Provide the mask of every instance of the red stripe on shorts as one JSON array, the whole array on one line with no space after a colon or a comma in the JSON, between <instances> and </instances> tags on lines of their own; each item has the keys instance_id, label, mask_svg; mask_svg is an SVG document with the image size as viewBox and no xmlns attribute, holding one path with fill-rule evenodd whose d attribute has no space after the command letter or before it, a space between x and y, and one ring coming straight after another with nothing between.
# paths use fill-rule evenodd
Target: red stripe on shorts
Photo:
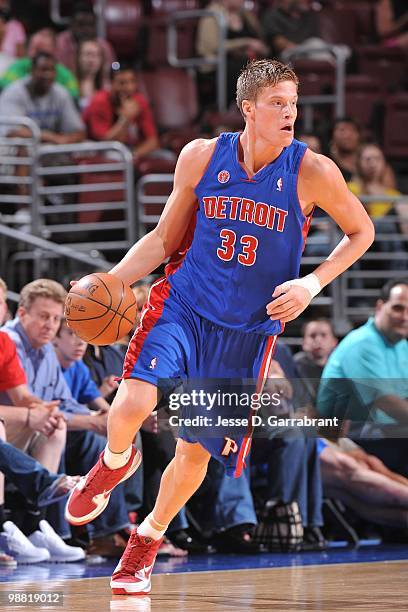
<instances>
[{"instance_id":1,"label":"red stripe on shorts","mask_svg":"<svg viewBox=\"0 0 408 612\"><path fill-rule=\"evenodd\" d=\"M129 378L139 357L148 334L159 320L162 314L166 301L170 294L171 286L168 279L182 264L190 248L194 235L196 224L196 210L192 216L191 220L184 236L178 248L170 258L165 270L165 276L156 281L150 288L148 299L143 308L139 326L135 331L130 343L125 357L123 369L122 378Z\"/></svg>"},{"instance_id":2,"label":"red stripe on shorts","mask_svg":"<svg viewBox=\"0 0 408 612\"><path fill-rule=\"evenodd\" d=\"M261 393L265 384L265 381L268 376L270 365L274 352L278 336L278 335L268 337L268 339L258 377L255 393ZM241 444L234 474L235 479L241 475L245 466L245 460L250 451L253 431L252 420L252 416L256 414L256 410L252 409L249 419L248 430Z\"/></svg>"},{"instance_id":3,"label":"red stripe on shorts","mask_svg":"<svg viewBox=\"0 0 408 612\"><path fill-rule=\"evenodd\" d=\"M143 309L141 316L140 323L135 332L129 344L124 362L122 378L129 378L132 372L142 350L145 341L149 333L160 318L162 314L166 300L169 296L170 292L170 285L166 277L162 277L151 286L149 293L148 299Z\"/></svg>"}]
</instances>

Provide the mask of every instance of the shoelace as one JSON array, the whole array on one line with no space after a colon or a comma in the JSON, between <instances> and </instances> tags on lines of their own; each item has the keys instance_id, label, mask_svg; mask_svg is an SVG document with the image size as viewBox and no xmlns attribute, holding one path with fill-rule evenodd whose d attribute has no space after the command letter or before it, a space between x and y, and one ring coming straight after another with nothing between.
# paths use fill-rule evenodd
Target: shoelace
<instances>
[{"instance_id":1,"label":"shoelace","mask_svg":"<svg viewBox=\"0 0 408 612\"><path fill-rule=\"evenodd\" d=\"M127 573L134 575L138 569L141 569L145 564L146 559L148 558L151 552L151 546L142 545L141 549L136 554L134 548L140 544L140 538L135 530L131 535L126 549L121 561L121 567L119 571L124 571Z\"/></svg>"},{"instance_id":2,"label":"shoelace","mask_svg":"<svg viewBox=\"0 0 408 612\"><path fill-rule=\"evenodd\" d=\"M103 460L101 457L100 461L102 462L102 469L97 469L88 481L85 487L81 492L84 497L91 501L95 494L91 489L91 483L94 483L95 488L99 488L99 483L103 484L103 490L107 491L114 487L117 483L117 470L111 470L103 464Z\"/></svg>"}]
</instances>

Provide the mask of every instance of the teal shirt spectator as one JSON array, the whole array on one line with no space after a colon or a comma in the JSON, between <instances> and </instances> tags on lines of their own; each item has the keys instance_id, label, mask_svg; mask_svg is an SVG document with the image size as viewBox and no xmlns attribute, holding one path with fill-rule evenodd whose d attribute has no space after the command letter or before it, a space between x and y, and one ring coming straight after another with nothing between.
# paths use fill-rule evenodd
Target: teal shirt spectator
<instances>
[{"instance_id":1,"label":"teal shirt spectator","mask_svg":"<svg viewBox=\"0 0 408 612\"><path fill-rule=\"evenodd\" d=\"M408 342L405 338L393 344L376 328L374 319L370 318L364 325L348 334L339 344L330 356L323 372L317 400L318 411L323 416L336 416L362 422L369 421L380 425L395 424L396 420L377 407L372 407L375 400L387 395L395 395L404 399L408 398Z\"/></svg>"}]
</instances>

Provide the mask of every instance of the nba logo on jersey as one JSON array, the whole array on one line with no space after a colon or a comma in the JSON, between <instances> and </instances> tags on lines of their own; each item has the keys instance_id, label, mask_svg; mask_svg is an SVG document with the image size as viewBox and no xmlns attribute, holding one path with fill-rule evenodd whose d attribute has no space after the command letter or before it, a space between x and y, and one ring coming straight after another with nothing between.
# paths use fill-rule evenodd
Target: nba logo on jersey
<instances>
[{"instance_id":1,"label":"nba logo on jersey","mask_svg":"<svg viewBox=\"0 0 408 612\"><path fill-rule=\"evenodd\" d=\"M153 358L151 361L150 366L149 364L149 369L153 370L154 369L156 368L157 364L157 358Z\"/></svg>"},{"instance_id":2,"label":"nba logo on jersey","mask_svg":"<svg viewBox=\"0 0 408 612\"><path fill-rule=\"evenodd\" d=\"M279 178L277 181L277 187L276 189L280 192L282 191L283 183L282 178Z\"/></svg>"},{"instance_id":3,"label":"nba logo on jersey","mask_svg":"<svg viewBox=\"0 0 408 612\"><path fill-rule=\"evenodd\" d=\"M227 183L230 179L230 174L228 170L223 170L219 172L218 177L218 181L221 183Z\"/></svg>"}]
</instances>

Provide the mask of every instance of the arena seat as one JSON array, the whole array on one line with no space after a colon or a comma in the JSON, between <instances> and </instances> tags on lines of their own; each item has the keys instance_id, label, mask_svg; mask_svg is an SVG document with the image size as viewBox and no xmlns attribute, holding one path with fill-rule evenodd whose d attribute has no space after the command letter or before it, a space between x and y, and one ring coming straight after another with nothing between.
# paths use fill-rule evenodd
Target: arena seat
<instances>
[{"instance_id":1,"label":"arena seat","mask_svg":"<svg viewBox=\"0 0 408 612\"><path fill-rule=\"evenodd\" d=\"M365 44L375 42L377 38L375 24L375 8L378 0L357 0L334 0L332 3L332 7L339 13L345 10L354 12L356 21L358 36L358 40L359 44Z\"/></svg>"},{"instance_id":2,"label":"arena seat","mask_svg":"<svg viewBox=\"0 0 408 612\"><path fill-rule=\"evenodd\" d=\"M406 128L408 124L408 93L391 94L387 99L385 105L384 141L384 152L387 157L397 159L405 158L406 161L408 154L408 132Z\"/></svg>"},{"instance_id":3,"label":"arena seat","mask_svg":"<svg viewBox=\"0 0 408 612\"><path fill-rule=\"evenodd\" d=\"M137 210L139 217L139 226L144 233L151 230L156 226L158 217L162 212L166 202L171 193L173 185L173 173L165 173L161 174L153 173L144 176L138 181L137 196ZM150 196L155 200L153 202L149 201ZM164 175L165 180L160 180Z\"/></svg>"},{"instance_id":4,"label":"arena seat","mask_svg":"<svg viewBox=\"0 0 408 612\"><path fill-rule=\"evenodd\" d=\"M150 5L146 10L147 17L144 21L144 25L146 33L147 45L145 55L145 65L148 67L155 67L168 65L167 56L167 46L166 33L167 27L173 13L179 11L184 11L197 10L201 8L199 0L153 0ZM192 20L177 23L177 34L178 46L177 53L180 58L186 58L195 56L195 37L197 24Z\"/></svg>"},{"instance_id":5,"label":"arena seat","mask_svg":"<svg viewBox=\"0 0 408 612\"><path fill-rule=\"evenodd\" d=\"M101 198L101 193L90 191L80 193L78 199L79 204L87 204L85 205L95 204L95 211L83 211L79 210L77 214L77 223L96 223L102 221L107 221L122 220L124 217L123 210L117 210L101 211L99 205ZM80 181L81 185L89 185L102 183L113 183L123 181L123 173L112 171L107 172L88 172L81 175ZM110 202L121 202L126 198L123 189L104 191L104 200ZM108 159L101 155L85 158L78 158L77 163L83 166L92 165L99 163L109 163Z\"/></svg>"},{"instance_id":6,"label":"arena seat","mask_svg":"<svg viewBox=\"0 0 408 612\"><path fill-rule=\"evenodd\" d=\"M140 50L140 42L139 35L141 27L141 22L143 14L143 8L140 0L110 0L106 3L105 14L107 38L112 44L119 58L130 58L134 59Z\"/></svg>"},{"instance_id":7,"label":"arena seat","mask_svg":"<svg viewBox=\"0 0 408 612\"><path fill-rule=\"evenodd\" d=\"M59 3L60 13L63 17L70 16L72 12L73 3L72 0L60 0ZM42 7L46 8L50 13L50 0L31 0L31 4L34 5L34 8L38 7Z\"/></svg>"},{"instance_id":8,"label":"arena seat","mask_svg":"<svg viewBox=\"0 0 408 612\"><path fill-rule=\"evenodd\" d=\"M350 116L362 126L366 128L372 125L374 114L376 107L381 101L381 84L379 80L367 75L351 75L346 78L345 90L346 88L346 116Z\"/></svg>"},{"instance_id":9,"label":"arena seat","mask_svg":"<svg viewBox=\"0 0 408 612\"><path fill-rule=\"evenodd\" d=\"M143 71L140 75L152 106L157 125L162 129L172 129L190 127L195 120L198 114L198 104L196 87L195 82L189 73L181 69L166 67L151 71Z\"/></svg>"},{"instance_id":10,"label":"arena seat","mask_svg":"<svg viewBox=\"0 0 408 612\"><path fill-rule=\"evenodd\" d=\"M196 10L202 8L201 5L200 0L150 0L150 11L152 15L163 14L170 14L176 11L181 11Z\"/></svg>"},{"instance_id":11,"label":"arena seat","mask_svg":"<svg viewBox=\"0 0 408 612\"><path fill-rule=\"evenodd\" d=\"M204 114L201 121L204 126L208 127L211 132L213 133L221 127L219 126L225 126L225 128L234 131L243 130L245 123L241 114L237 107L224 112L210 111Z\"/></svg>"},{"instance_id":12,"label":"arena seat","mask_svg":"<svg viewBox=\"0 0 408 612\"><path fill-rule=\"evenodd\" d=\"M154 68L160 66L168 65L167 54L167 29L169 21L169 15L158 15L146 19L144 25L147 39L145 57L145 65L150 68ZM177 53L179 58L190 58L196 56L195 46L196 32L198 20L190 20L177 23Z\"/></svg>"},{"instance_id":13,"label":"arena seat","mask_svg":"<svg viewBox=\"0 0 408 612\"><path fill-rule=\"evenodd\" d=\"M359 72L379 79L382 85L383 94L389 91L397 91L402 85L403 81L406 76L406 61L403 52L397 48L389 48L377 45L368 45L366 46L361 46L356 49L357 53Z\"/></svg>"},{"instance_id":14,"label":"arena seat","mask_svg":"<svg viewBox=\"0 0 408 612\"><path fill-rule=\"evenodd\" d=\"M348 7L340 10L329 8L323 10L318 13L321 38L331 44L344 44L353 47L359 42L359 34L357 18L355 11Z\"/></svg>"},{"instance_id":15,"label":"arena seat","mask_svg":"<svg viewBox=\"0 0 408 612\"><path fill-rule=\"evenodd\" d=\"M184 146L190 141L200 137L200 134L198 126L194 125L193 126L189 126L182 129L172 130L168 130L162 135L160 139L161 145L165 148L171 150L177 157ZM172 172L174 170L167 170L168 172ZM162 169L161 172L165 172Z\"/></svg>"},{"instance_id":16,"label":"arena seat","mask_svg":"<svg viewBox=\"0 0 408 612\"><path fill-rule=\"evenodd\" d=\"M333 90L335 82L335 67L331 62L327 61L304 59L296 59L294 62L294 68L299 79L300 85L300 91L301 95L319 95Z\"/></svg>"},{"instance_id":17,"label":"arena seat","mask_svg":"<svg viewBox=\"0 0 408 612\"><path fill-rule=\"evenodd\" d=\"M137 167L138 172L142 175L149 174L164 174L173 173L175 169L176 160L172 160L156 158L152 157L151 158L147 157L142 159L138 162Z\"/></svg>"}]
</instances>

